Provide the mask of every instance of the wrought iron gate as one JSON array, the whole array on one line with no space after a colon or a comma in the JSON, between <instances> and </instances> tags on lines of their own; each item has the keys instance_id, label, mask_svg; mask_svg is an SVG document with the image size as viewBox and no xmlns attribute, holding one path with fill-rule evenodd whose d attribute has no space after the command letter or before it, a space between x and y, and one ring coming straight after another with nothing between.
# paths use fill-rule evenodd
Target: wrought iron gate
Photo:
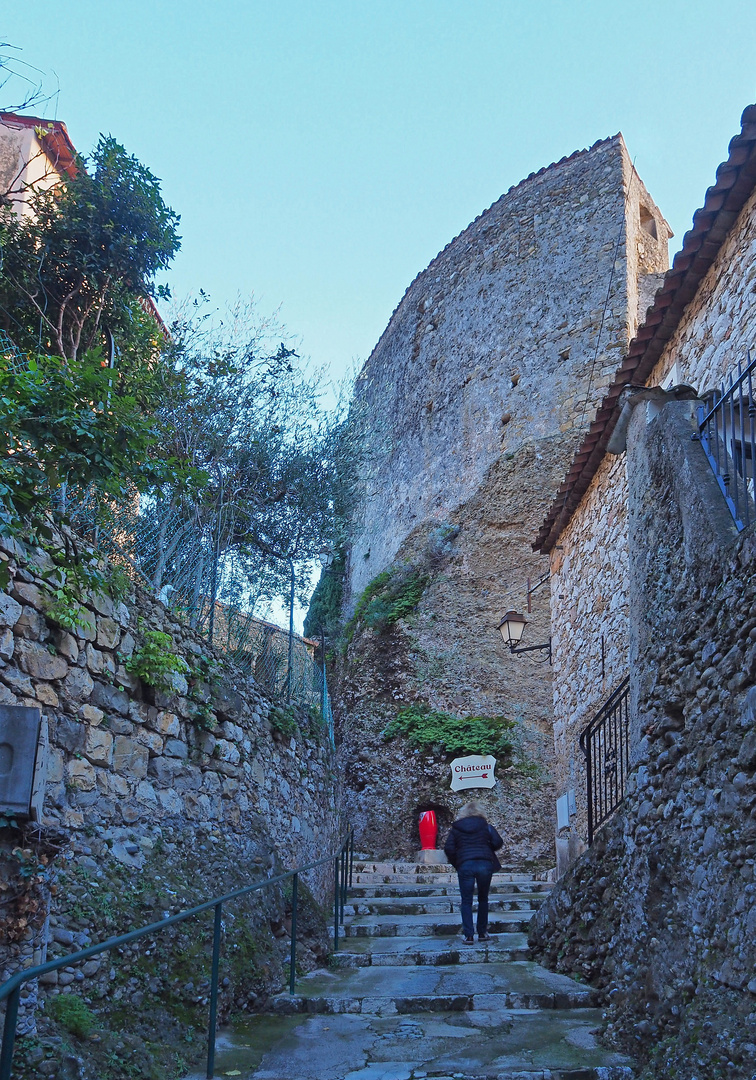
<instances>
[{"instance_id":1,"label":"wrought iron gate","mask_svg":"<svg viewBox=\"0 0 756 1080\"><path fill-rule=\"evenodd\" d=\"M588 832L588 844L592 845L595 832L614 812L623 800L629 769L630 734L629 713L629 678L627 676L580 735L579 744L586 758Z\"/></svg>"}]
</instances>

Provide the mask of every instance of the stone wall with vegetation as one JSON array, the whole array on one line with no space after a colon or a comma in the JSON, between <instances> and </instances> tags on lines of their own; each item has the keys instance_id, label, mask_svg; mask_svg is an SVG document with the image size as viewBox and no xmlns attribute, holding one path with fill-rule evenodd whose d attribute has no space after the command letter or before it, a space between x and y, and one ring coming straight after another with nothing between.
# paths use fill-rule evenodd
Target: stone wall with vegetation
<instances>
[{"instance_id":1,"label":"stone wall with vegetation","mask_svg":"<svg viewBox=\"0 0 756 1080\"><path fill-rule=\"evenodd\" d=\"M514 724L536 775L507 772L498 791L508 790L496 810L518 858L554 861L554 804L551 670L542 653L510 656L496 628L508 608L526 612L529 623L523 644L547 643L550 633L548 587L534 593L529 614L526 589L548 573L548 560L532 552L531 543L575 450L575 441L637 325L638 278L666 267L666 223L633 171L621 138L614 136L533 175L509 191L454 239L410 285L356 382L356 410L366 429L370 455L365 500L351 531L344 598L347 616L385 571L422 561L422 550L434 534L453 529L451 549L408 618L379 633L369 627L351 643L338 712L345 717L345 764L360 789L349 788L359 819L377 823L364 834L384 850L415 846L415 802L398 781L387 788L384 773L397 770L392 754L402 743L401 737L386 745L380 734L399 709L416 705L457 717L504 717ZM427 764L423 799L453 805L444 755L431 763L426 751L409 748L402 762ZM396 837L381 834L387 794L403 820ZM642 228L640 203L650 208L657 238Z\"/></svg>"},{"instance_id":2,"label":"stone wall with vegetation","mask_svg":"<svg viewBox=\"0 0 756 1080\"><path fill-rule=\"evenodd\" d=\"M553 865L552 792L549 776L551 742L548 722L535 707L531 680L542 679L546 664L535 664L520 672L513 657L510 670L498 678L487 674L508 663L496 626L476 624L473 612L468 612L470 647L478 657L474 671L469 671L469 656L455 651L448 624L460 629L451 617L455 578L464 572L458 549L459 527L451 525L427 532L422 542L402 548L400 560L369 584L345 628L333 686L339 750L345 781L345 814L355 829L358 849L374 855L413 856L419 851L418 812L434 808L439 822L439 845L464 802L478 797L506 841L501 860L514 867L544 869ZM497 759L496 788L452 793L449 763L455 757L477 752L490 753Z\"/></svg>"},{"instance_id":3,"label":"stone wall with vegetation","mask_svg":"<svg viewBox=\"0 0 756 1080\"><path fill-rule=\"evenodd\" d=\"M42 550L8 538L0 541L0 559L10 579L0 598L0 703L39 707L49 739L45 807L40 822L0 821L0 875L2 940L0 978L25 966L148 923L281 870L315 860L337 846L340 826L334 758L320 716L269 701L250 678L237 673L192 630L174 619L157 599L134 587L122 573L105 569L106 590L79 596L55 588L58 542ZM133 1075L177 1076L200 1052L207 1015L211 921L204 917L143 943L46 976L42 986L30 985L22 1000L18 1077L96 1075L103 1080L129 1075L126 1062L135 1062ZM282 984L288 947L286 890L278 887L229 905L224 920L221 1017L250 1006ZM328 902L329 874L308 874L300 920L300 960L304 969L323 959L329 946L320 905Z\"/></svg>"},{"instance_id":4,"label":"stone wall with vegetation","mask_svg":"<svg viewBox=\"0 0 756 1080\"><path fill-rule=\"evenodd\" d=\"M631 425L628 456L633 770L623 806L559 885L534 922L530 940L537 955L557 969L577 974L608 992L607 1037L646 1061L643 1080L679 1080L679 1076L752 1080L756 1049L756 616L756 540L752 534L738 537L699 444L690 439L693 429L687 404L672 404L648 425L638 409Z\"/></svg>"}]
</instances>

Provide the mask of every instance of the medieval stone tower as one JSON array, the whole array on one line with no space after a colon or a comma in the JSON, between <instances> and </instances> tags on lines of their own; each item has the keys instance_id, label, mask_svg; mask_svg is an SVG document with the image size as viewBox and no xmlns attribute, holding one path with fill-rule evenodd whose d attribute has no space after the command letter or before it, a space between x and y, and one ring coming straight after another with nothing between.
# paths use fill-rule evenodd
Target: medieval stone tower
<instances>
[{"instance_id":1,"label":"medieval stone tower","mask_svg":"<svg viewBox=\"0 0 756 1080\"><path fill-rule=\"evenodd\" d=\"M417 847L416 810L433 805L444 827L466 796L451 793L444 755L415 751L404 740L381 737L387 722L408 703L463 716L504 716L517 721L518 763L502 773L485 803L509 836L505 854L512 863L529 855L552 860L554 802L548 774L553 742L550 668L539 653L514 658L504 647L496 626L506 609L527 610L526 582L536 583L548 566L531 548L537 529L601 396L667 264L668 226L632 167L620 134L535 173L505 194L447 246L410 285L357 380L357 400L367 432L370 465L360 512L354 521L346 573L346 613L378 574L394 566L421 566L427 583L413 613L382 632L358 627L343 667L338 704L350 815L365 850L410 851ZM546 587L534 593L524 645L549 641L549 599Z\"/></svg>"}]
</instances>

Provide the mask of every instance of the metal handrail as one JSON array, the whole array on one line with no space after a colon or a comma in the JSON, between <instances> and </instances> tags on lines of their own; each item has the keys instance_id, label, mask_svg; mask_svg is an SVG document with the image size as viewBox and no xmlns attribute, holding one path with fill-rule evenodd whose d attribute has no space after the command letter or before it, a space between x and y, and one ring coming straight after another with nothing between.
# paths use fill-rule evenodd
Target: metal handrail
<instances>
[{"instance_id":1,"label":"metal handrail","mask_svg":"<svg viewBox=\"0 0 756 1080\"><path fill-rule=\"evenodd\" d=\"M46 973L77 963L97 954L110 951L140 938L154 934L213 908L214 913L207 1065L206 1078L212 1080L214 1071L222 909L223 904L252 892L292 879L292 913L289 993L295 993L296 951L296 924L299 875L330 862L334 864L334 952L339 949L339 924L343 925L348 889L352 884L354 856L354 834L351 828L335 853L307 865L243 887L159 921L17 973L0 986L0 1002L7 1000L0 1054L0 1080L10 1080L21 988L24 984Z\"/></svg>"},{"instance_id":2,"label":"metal handrail","mask_svg":"<svg viewBox=\"0 0 756 1080\"><path fill-rule=\"evenodd\" d=\"M712 407L701 406L698 411L698 432L694 437L700 441L739 532L745 529L756 515L756 403L754 399L754 370L756 366L756 356L752 359L750 349L745 369L738 360L737 377L730 373L728 385L724 392L716 390Z\"/></svg>"},{"instance_id":3,"label":"metal handrail","mask_svg":"<svg viewBox=\"0 0 756 1080\"><path fill-rule=\"evenodd\" d=\"M592 845L596 829L612 815L624 798L626 781L629 770L629 717L628 712L630 679L628 675L621 683L582 732L579 738L579 745L586 759L586 770L588 845Z\"/></svg>"}]
</instances>

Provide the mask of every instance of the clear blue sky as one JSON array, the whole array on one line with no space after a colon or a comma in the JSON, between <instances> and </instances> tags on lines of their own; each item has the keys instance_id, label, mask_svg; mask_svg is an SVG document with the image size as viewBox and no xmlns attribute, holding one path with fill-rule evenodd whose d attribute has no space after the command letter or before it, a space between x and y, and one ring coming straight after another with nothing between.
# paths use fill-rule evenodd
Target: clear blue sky
<instances>
[{"instance_id":1,"label":"clear blue sky","mask_svg":"<svg viewBox=\"0 0 756 1080\"><path fill-rule=\"evenodd\" d=\"M162 178L165 198L182 215L183 246L170 279L177 296L205 288L216 303L254 291L264 311L281 307L281 318L302 341L302 351L337 374L368 355L408 283L451 238L513 183L555 159L622 129L639 172L676 233L671 250L675 251L734 133L744 106L756 99L756 3L737 0L636 0L619 4L610 0L309 0L150 0L27 0L0 13L0 37L22 48L21 58L44 71L47 90L61 87L55 108L81 151L89 150L100 131L111 133Z\"/></svg>"}]
</instances>

